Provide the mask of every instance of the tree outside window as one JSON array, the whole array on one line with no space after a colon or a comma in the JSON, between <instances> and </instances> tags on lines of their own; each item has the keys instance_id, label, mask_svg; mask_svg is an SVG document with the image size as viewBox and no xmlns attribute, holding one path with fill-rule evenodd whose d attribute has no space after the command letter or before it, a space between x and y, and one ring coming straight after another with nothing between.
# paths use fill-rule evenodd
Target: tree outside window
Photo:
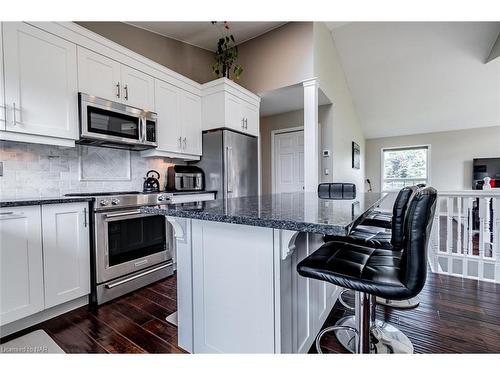
<instances>
[{"instance_id":1,"label":"tree outside window","mask_svg":"<svg viewBox=\"0 0 500 375\"><path fill-rule=\"evenodd\" d=\"M383 171L382 191L391 191L398 190L406 186L410 186L422 183L427 185L428 177L428 146L415 147L392 149L383 149Z\"/></svg>"}]
</instances>

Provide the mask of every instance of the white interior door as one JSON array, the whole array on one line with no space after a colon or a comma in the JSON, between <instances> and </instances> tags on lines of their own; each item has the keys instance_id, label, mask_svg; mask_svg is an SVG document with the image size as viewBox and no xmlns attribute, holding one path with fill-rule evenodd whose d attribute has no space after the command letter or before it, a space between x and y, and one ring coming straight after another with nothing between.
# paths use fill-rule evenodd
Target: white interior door
<instances>
[{"instance_id":1,"label":"white interior door","mask_svg":"<svg viewBox=\"0 0 500 375\"><path fill-rule=\"evenodd\" d=\"M277 193L303 191L304 187L304 137L303 130L275 134L274 139L274 192Z\"/></svg>"}]
</instances>

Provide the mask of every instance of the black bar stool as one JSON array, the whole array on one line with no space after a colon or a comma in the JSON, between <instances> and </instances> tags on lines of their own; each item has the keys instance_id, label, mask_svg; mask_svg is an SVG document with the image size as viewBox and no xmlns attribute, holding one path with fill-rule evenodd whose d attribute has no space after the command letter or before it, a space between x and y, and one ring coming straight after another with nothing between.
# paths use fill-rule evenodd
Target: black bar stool
<instances>
[{"instance_id":1,"label":"black bar stool","mask_svg":"<svg viewBox=\"0 0 500 375\"><path fill-rule=\"evenodd\" d=\"M386 212L377 210L375 210L368 214L361 224L369 226L390 229L392 228L392 220L393 216L390 212ZM422 188L426 186L425 184L417 184L416 187L418 188Z\"/></svg>"},{"instance_id":2,"label":"black bar stool","mask_svg":"<svg viewBox=\"0 0 500 375\"><path fill-rule=\"evenodd\" d=\"M339 199L354 199L356 196L356 185L352 183L322 183L318 185L318 195L320 198Z\"/></svg>"},{"instance_id":3,"label":"black bar stool","mask_svg":"<svg viewBox=\"0 0 500 375\"><path fill-rule=\"evenodd\" d=\"M436 205L437 191L430 186L416 191L410 200L403 225L403 241L402 250L392 250L366 246L344 241L332 241L325 244L297 265L297 269L300 275L332 283L355 291L356 313L355 327L347 327L348 330L356 332L356 353L404 353L413 352L413 347L407 336L393 326L386 323L380 325L375 322L375 297L400 300L414 297L421 291L425 283L427 274L427 247ZM346 329L340 325L326 328L319 333L316 339L316 348L321 352L320 343L321 337L327 332Z\"/></svg>"},{"instance_id":4,"label":"black bar stool","mask_svg":"<svg viewBox=\"0 0 500 375\"><path fill-rule=\"evenodd\" d=\"M365 225L363 221L351 231L347 237L329 236L324 237L325 242L337 240L349 242L371 247L382 248L392 250L401 250L403 241L403 226L405 215L410 198L417 190L418 186L410 186L400 190L394 203L391 221L391 229ZM420 301L418 297L400 301L396 301L378 298L376 303L394 308L405 309L418 307ZM350 310L354 310L354 307L350 306L344 299L344 294L350 290L344 289L339 296L339 302L345 307ZM340 332L336 334L345 347L349 338L339 335L345 335ZM345 321L338 324L349 324L349 317L345 317Z\"/></svg>"}]
</instances>

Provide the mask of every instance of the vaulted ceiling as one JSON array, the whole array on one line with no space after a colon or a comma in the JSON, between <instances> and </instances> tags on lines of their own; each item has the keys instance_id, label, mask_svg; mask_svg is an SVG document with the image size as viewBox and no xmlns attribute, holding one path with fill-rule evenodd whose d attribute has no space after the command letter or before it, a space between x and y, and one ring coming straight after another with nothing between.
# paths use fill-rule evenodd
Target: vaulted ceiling
<instances>
[{"instance_id":1,"label":"vaulted ceiling","mask_svg":"<svg viewBox=\"0 0 500 375\"><path fill-rule=\"evenodd\" d=\"M220 36L223 29L223 22L219 22L215 25L208 21L203 22L126 22L132 25L178 40L212 51L216 50L216 42ZM287 22L229 22L230 31L234 36L238 44L242 43L265 33L273 29L282 25Z\"/></svg>"},{"instance_id":2,"label":"vaulted ceiling","mask_svg":"<svg viewBox=\"0 0 500 375\"><path fill-rule=\"evenodd\" d=\"M485 63L500 32L500 23L496 22L397 22L353 22L341 24L335 22L330 25L352 95L356 111L367 138L373 138L492 126L500 126L500 57Z\"/></svg>"}]
</instances>

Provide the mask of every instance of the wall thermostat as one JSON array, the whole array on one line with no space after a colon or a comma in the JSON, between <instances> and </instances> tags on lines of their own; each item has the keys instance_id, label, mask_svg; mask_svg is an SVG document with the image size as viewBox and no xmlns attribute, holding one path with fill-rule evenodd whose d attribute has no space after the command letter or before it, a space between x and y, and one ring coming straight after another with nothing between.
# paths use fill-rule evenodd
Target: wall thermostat
<instances>
[{"instance_id":1,"label":"wall thermostat","mask_svg":"<svg viewBox=\"0 0 500 375\"><path fill-rule=\"evenodd\" d=\"M331 153L330 150L323 150L322 153L323 153L323 157L330 157Z\"/></svg>"}]
</instances>

